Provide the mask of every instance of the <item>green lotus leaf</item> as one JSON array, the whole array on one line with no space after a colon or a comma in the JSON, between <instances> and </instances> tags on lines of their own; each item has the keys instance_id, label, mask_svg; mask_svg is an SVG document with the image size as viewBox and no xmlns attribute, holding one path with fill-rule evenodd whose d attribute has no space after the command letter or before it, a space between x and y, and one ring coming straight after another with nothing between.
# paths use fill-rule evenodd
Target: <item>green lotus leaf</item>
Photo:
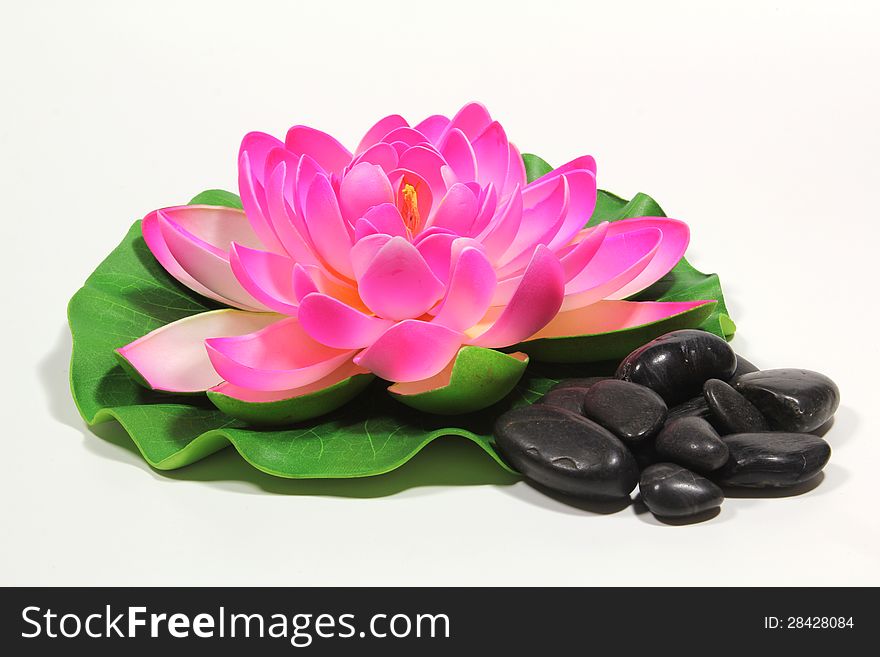
<instances>
[{"instance_id":1,"label":"green lotus leaf","mask_svg":"<svg viewBox=\"0 0 880 657\"><path fill-rule=\"evenodd\" d=\"M529 183L551 171L553 167L539 156L529 153L523 153L522 156L525 168L527 180Z\"/></svg>"},{"instance_id":2,"label":"green lotus leaf","mask_svg":"<svg viewBox=\"0 0 880 657\"><path fill-rule=\"evenodd\" d=\"M394 398L415 409L429 413L449 415L476 412L497 403L510 394L525 372L528 364L528 357L521 353L506 354L492 349L465 345L459 351L454 361L442 372L428 380L412 383L397 383L387 388Z\"/></svg>"},{"instance_id":3,"label":"green lotus leaf","mask_svg":"<svg viewBox=\"0 0 880 657\"><path fill-rule=\"evenodd\" d=\"M306 392L295 397L280 400L264 402L246 402L216 391L207 391L208 399L220 410L230 416L241 420L252 426L271 426L288 425L322 416L343 406L364 390L375 377L370 374L355 374L324 388Z\"/></svg>"}]
</instances>

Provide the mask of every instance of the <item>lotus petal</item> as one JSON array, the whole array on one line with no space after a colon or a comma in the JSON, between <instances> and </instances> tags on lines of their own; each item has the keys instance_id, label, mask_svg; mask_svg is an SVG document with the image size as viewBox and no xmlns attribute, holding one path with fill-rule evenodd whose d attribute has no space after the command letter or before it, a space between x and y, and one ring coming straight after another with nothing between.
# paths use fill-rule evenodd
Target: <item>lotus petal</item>
<instances>
[{"instance_id":1,"label":"lotus petal","mask_svg":"<svg viewBox=\"0 0 880 657\"><path fill-rule=\"evenodd\" d=\"M305 216L311 238L318 253L324 261L338 273L352 279L354 275L348 253L352 244L350 235L337 202L336 195L327 176L320 174L313 179L307 195L305 206Z\"/></svg>"},{"instance_id":2,"label":"lotus petal","mask_svg":"<svg viewBox=\"0 0 880 657\"><path fill-rule=\"evenodd\" d=\"M493 307L481 323L467 332L469 336L473 336L469 343L479 346L499 348L515 344L534 334L544 326L555 316L562 304L564 292L564 270L557 258L544 246L538 245L518 287L507 305L503 307Z\"/></svg>"},{"instance_id":3,"label":"lotus petal","mask_svg":"<svg viewBox=\"0 0 880 657\"><path fill-rule=\"evenodd\" d=\"M165 247L175 263L191 278L212 292L211 297L220 300L228 300L231 305L245 309L264 311L269 309L246 291L233 274L226 250L199 238L186 230L170 218L173 214L158 211L156 221L160 235Z\"/></svg>"},{"instance_id":4,"label":"lotus petal","mask_svg":"<svg viewBox=\"0 0 880 657\"><path fill-rule=\"evenodd\" d=\"M453 184L442 198L433 216L430 221L429 226L444 228L460 235L467 234L475 219L479 208L477 198L468 186L460 183Z\"/></svg>"},{"instance_id":5,"label":"lotus petal","mask_svg":"<svg viewBox=\"0 0 880 657\"><path fill-rule=\"evenodd\" d=\"M462 342L463 334L441 325L412 319L408 319L398 323L389 329L372 345L354 357L354 362L384 379L399 382L415 381L428 378L443 370L456 354Z\"/></svg>"},{"instance_id":6,"label":"lotus petal","mask_svg":"<svg viewBox=\"0 0 880 657\"><path fill-rule=\"evenodd\" d=\"M212 337L241 335L261 329L279 320L280 316L269 313L254 313L228 309L222 309L189 316L161 327L117 350L118 354L132 367L148 386L156 390L184 393L202 392L220 383L223 379L213 368L205 348L205 340Z\"/></svg>"},{"instance_id":7,"label":"lotus petal","mask_svg":"<svg viewBox=\"0 0 880 657\"><path fill-rule=\"evenodd\" d=\"M468 246L459 252L447 288L446 295L440 308L433 321L453 329L462 331L476 324L487 312L492 299L496 283L495 274L490 262L479 249Z\"/></svg>"},{"instance_id":8,"label":"lotus petal","mask_svg":"<svg viewBox=\"0 0 880 657\"><path fill-rule=\"evenodd\" d=\"M327 133L306 126L298 125L291 127L286 136L285 145L289 150L298 155L307 155L320 165L325 172L341 174L346 165L351 161L352 155L341 143Z\"/></svg>"},{"instance_id":9,"label":"lotus petal","mask_svg":"<svg viewBox=\"0 0 880 657\"><path fill-rule=\"evenodd\" d=\"M377 252L362 276L358 277L358 287L361 298L370 309L382 318L397 320L417 317L423 314L436 303L443 293L444 289L443 283L434 275L426 262L417 249L403 237L393 237Z\"/></svg>"},{"instance_id":10,"label":"lotus petal","mask_svg":"<svg viewBox=\"0 0 880 657\"><path fill-rule=\"evenodd\" d=\"M432 115L422 121L414 127L417 131L424 135L432 144L438 144L442 135L450 123L450 119L442 115Z\"/></svg>"},{"instance_id":11,"label":"lotus petal","mask_svg":"<svg viewBox=\"0 0 880 657\"><path fill-rule=\"evenodd\" d=\"M380 142L383 137L396 128L404 127L408 127L408 122L401 116L396 114L387 116L381 119L368 130L360 142L355 150L355 154L361 154L371 147Z\"/></svg>"},{"instance_id":12,"label":"lotus petal","mask_svg":"<svg viewBox=\"0 0 880 657\"><path fill-rule=\"evenodd\" d=\"M354 166L343 178L340 185L339 201L343 217L353 225L361 217L373 206L392 203L394 199L394 193L387 176L379 166L363 162Z\"/></svg>"},{"instance_id":13,"label":"lotus petal","mask_svg":"<svg viewBox=\"0 0 880 657\"><path fill-rule=\"evenodd\" d=\"M230 264L234 275L245 290L266 307L281 314L296 315L298 306L294 285L294 267L296 263L289 258L268 252L251 249L233 243L230 255Z\"/></svg>"},{"instance_id":14,"label":"lotus petal","mask_svg":"<svg viewBox=\"0 0 880 657\"><path fill-rule=\"evenodd\" d=\"M308 335L296 318L291 317L277 322L259 331L241 336L206 339L208 354L212 364L222 379L240 387L265 391L287 390L310 384L326 376L343 364L354 352L350 350L339 350L321 344Z\"/></svg>"},{"instance_id":15,"label":"lotus petal","mask_svg":"<svg viewBox=\"0 0 880 657\"><path fill-rule=\"evenodd\" d=\"M614 293L610 298L617 299L622 299L632 295L644 289L658 280L672 269L684 255L689 241L689 227L683 222L675 219L652 217L640 217L612 222L609 226L608 233L609 237L636 230L652 228L659 229L662 233L661 243L655 256L645 269L634 279L628 284Z\"/></svg>"},{"instance_id":16,"label":"lotus petal","mask_svg":"<svg viewBox=\"0 0 880 657\"><path fill-rule=\"evenodd\" d=\"M301 325L310 336L322 344L339 349L359 349L369 346L395 323L392 321L383 319L360 312L335 298L322 293L312 293L303 298L297 315Z\"/></svg>"}]
</instances>

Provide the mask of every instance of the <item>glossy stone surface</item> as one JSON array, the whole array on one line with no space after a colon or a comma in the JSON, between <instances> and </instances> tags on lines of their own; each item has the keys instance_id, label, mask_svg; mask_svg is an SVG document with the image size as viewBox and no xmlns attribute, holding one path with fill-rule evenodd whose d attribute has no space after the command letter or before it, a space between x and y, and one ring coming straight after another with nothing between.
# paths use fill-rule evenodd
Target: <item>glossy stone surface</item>
<instances>
[{"instance_id":1,"label":"glossy stone surface","mask_svg":"<svg viewBox=\"0 0 880 657\"><path fill-rule=\"evenodd\" d=\"M758 488L791 486L805 482L817 475L828 462L831 452L830 446L823 439L811 434L801 433L772 432L732 434L721 439L728 445L729 455L727 463L712 475L717 483L728 486Z\"/></svg>"},{"instance_id":2,"label":"glossy stone surface","mask_svg":"<svg viewBox=\"0 0 880 657\"><path fill-rule=\"evenodd\" d=\"M727 382L732 383L745 374L759 371L759 368L740 355L736 353L737 365L733 375Z\"/></svg>"},{"instance_id":3,"label":"glossy stone surface","mask_svg":"<svg viewBox=\"0 0 880 657\"><path fill-rule=\"evenodd\" d=\"M813 431L829 420L839 406L840 396L839 390L832 380L823 374L807 370L797 369L773 369L746 374L735 383L736 390L743 394L764 416L775 430L791 432L806 432Z\"/></svg>"},{"instance_id":4,"label":"glossy stone surface","mask_svg":"<svg viewBox=\"0 0 880 657\"><path fill-rule=\"evenodd\" d=\"M712 416L712 423L722 435L737 433L762 432L769 431L770 427L767 421L754 405L727 383L718 379L711 379L704 384L704 396Z\"/></svg>"},{"instance_id":5,"label":"glossy stone surface","mask_svg":"<svg viewBox=\"0 0 880 657\"><path fill-rule=\"evenodd\" d=\"M646 468L641 475L639 485L642 500L652 513L661 517L685 517L708 511L721 505L724 499L723 491L713 482L687 469L673 463L658 463Z\"/></svg>"},{"instance_id":6,"label":"glossy stone surface","mask_svg":"<svg viewBox=\"0 0 880 657\"><path fill-rule=\"evenodd\" d=\"M662 398L650 388L626 381L612 379L596 383L586 391L583 404L584 414L610 431L626 443L638 443L653 437L660 429L667 417L667 408Z\"/></svg>"},{"instance_id":7,"label":"glossy stone surface","mask_svg":"<svg viewBox=\"0 0 880 657\"><path fill-rule=\"evenodd\" d=\"M570 378L560 381L549 389L548 393L569 388L580 388L585 390L600 381L607 380L614 377L600 376L594 377Z\"/></svg>"},{"instance_id":8,"label":"glossy stone surface","mask_svg":"<svg viewBox=\"0 0 880 657\"><path fill-rule=\"evenodd\" d=\"M670 408L667 417L667 422L684 417L697 417L708 420L711 418L711 413L704 395L701 394L680 404Z\"/></svg>"},{"instance_id":9,"label":"glossy stone surface","mask_svg":"<svg viewBox=\"0 0 880 657\"><path fill-rule=\"evenodd\" d=\"M496 447L504 459L527 478L561 493L592 499L617 499L628 496L638 481L639 471L634 458L621 441L607 430L588 419L551 406L534 404L513 409L497 417L494 431Z\"/></svg>"},{"instance_id":10,"label":"glossy stone surface","mask_svg":"<svg viewBox=\"0 0 880 657\"><path fill-rule=\"evenodd\" d=\"M655 449L660 460L669 461L700 472L710 472L723 466L728 461L728 448L713 427L704 419L697 417L684 417L667 422L655 441Z\"/></svg>"},{"instance_id":11,"label":"glossy stone surface","mask_svg":"<svg viewBox=\"0 0 880 657\"><path fill-rule=\"evenodd\" d=\"M569 387L558 389L551 389L536 403L558 407L582 415L584 410L584 399L587 392L587 388L573 387Z\"/></svg>"},{"instance_id":12,"label":"glossy stone surface","mask_svg":"<svg viewBox=\"0 0 880 657\"><path fill-rule=\"evenodd\" d=\"M617 370L616 377L646 386L656 391L670 406L678 404L699 394L705 381L711 378L728 379L735 373L738 358L725 340L708 332L692 329L686 329L668 333L655 339L632 352L622 361Z\"/></svg>"}]
</instances>

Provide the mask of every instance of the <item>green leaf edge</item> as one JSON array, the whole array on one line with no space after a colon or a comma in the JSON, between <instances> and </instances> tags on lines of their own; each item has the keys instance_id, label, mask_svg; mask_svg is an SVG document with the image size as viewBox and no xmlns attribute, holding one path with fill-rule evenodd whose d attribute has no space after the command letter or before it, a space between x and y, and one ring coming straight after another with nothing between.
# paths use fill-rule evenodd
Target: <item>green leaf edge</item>
<instances>
[{"instance_id":1,"label":"green leaf edge","mask_svg":"<svg viewBox=\"0 0 880 657\"><path fill-rule=\"evenodd\" d=\"M459 415L483 410L497 403L506 397L513 391L525 372L529 362L528 356L523 360L497 350L474 346L464 346L459 350L447 385L423 393L407 395L396 392L393 385L388 388L389 394L398 401L417 410L430 413L446 415ZM460 400L462 396L472 399L472 405L462 404ZM482 377L480 373L494 373L496 376ZM472 376L471 371L478 371L477 376Z\"/></svg>"},{"instance_id":2,"label":"green leaf edge","mask_svg":"<svg viewBox=\"0 0 880 657\"><path fill-rule=\"evenodd\" d=\"M353 399L369 385L375 378L373 374L365 373L351 376L325 388L301 396L270 402L246 402L216 391L208 390L207 397L218 409L231 417L247 422L253 427L275 427L302 422L325 415L339 408Z\"/></svg>"}]
</instances>

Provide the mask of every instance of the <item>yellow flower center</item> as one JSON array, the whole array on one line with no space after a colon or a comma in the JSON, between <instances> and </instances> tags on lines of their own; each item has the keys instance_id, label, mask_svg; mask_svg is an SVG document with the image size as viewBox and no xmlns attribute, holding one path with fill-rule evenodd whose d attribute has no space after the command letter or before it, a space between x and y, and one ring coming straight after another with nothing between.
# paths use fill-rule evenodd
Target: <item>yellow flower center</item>
<instances>
[{"instance_id":1,"label":"yellow flower center","mask_svg":"<svg viewBox=\"0 0 880 657\"><path fill-rule=\"evenodd\" d=\"M417 233L421 225L421 221L418 206L418 195L415 187L409 183L405 183L401 190L401 197L402 206L400 210L403 220L410 238Z\"/></svg>"}]
</instances>

